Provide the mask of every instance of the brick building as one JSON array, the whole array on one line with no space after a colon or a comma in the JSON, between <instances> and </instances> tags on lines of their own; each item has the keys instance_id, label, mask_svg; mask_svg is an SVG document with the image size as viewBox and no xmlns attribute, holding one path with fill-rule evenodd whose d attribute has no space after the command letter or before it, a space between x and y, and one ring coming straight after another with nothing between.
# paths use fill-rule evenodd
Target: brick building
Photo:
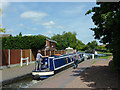
<instances>
[{"instance_id":1,"label":"brick building","mask_svg":"<svg viewBox=\"0 0 120 90\"><path fill-rule=\"evenodd\" d=\"M51 39L47 37L46 40L46 44L42 49L42 51L46 50L50 50L51 51L56 50L56 44L57 42L53 40L51 40Z\"/></svg>"}]
</instances>

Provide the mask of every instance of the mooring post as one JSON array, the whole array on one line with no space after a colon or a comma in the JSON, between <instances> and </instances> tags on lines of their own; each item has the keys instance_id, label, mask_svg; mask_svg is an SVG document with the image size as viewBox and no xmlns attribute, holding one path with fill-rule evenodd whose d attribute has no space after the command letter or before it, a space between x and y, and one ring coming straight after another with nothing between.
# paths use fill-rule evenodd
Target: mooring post
<instances>
[{"instance_id":1,"label":"mooring post","mask_svg":"<svg viewBox=\"0 0 120 90\"><path fill-rule=\"evenodd\" d=\"M32 58L31 49L30 50L30 62L32 62Z\"/></svg>"},{"instance_id":2,"label":"mooring post","mask_svg":"<svg viewBox=\"0 0 120 90\"><path fill-rule=\"evenodd\" d=\"M9 57L8 59L9 63L9 67L10 65L10 49L8 49Z\"/></svg>"},{"instance_id":3,"label":"mooring post","mask_svg":"<svg viewBox=\"0 0 120 90\"><path fill-rule=\"evenodd\" d=\"M21 50L21 67L22 65L22 48Z\"/></svg>"}]
</instances>

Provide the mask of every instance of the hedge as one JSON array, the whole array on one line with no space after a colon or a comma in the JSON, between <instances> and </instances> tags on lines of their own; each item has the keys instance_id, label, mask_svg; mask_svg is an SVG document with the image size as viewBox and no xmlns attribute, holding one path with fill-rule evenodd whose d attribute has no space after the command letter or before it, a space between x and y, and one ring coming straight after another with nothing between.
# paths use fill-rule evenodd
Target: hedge
<instances>
[{"instance_id":1,"label":"hedge","mask_svg":"<svg viewBox=\"0 0 120 90\"><path fill-rule=\"evenodd\" d=\"M45 46L46 42L46 37L44 36L39 36L41 35L37 36L19 36L11 37L13 36L6 37L2 37L2 49L41 49Z\"/></svg>"}]
</instances>

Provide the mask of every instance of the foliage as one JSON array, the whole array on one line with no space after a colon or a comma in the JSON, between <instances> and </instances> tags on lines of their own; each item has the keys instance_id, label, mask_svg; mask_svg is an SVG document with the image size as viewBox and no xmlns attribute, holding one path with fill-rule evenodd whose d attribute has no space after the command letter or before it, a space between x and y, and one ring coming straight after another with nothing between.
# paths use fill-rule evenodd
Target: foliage
<instances>
[{"instance_id":1,"label":"foliage","mask_svg":"<svg viewBox=\"0 0 120 90\"><path fill-rule=\"evenodd\" d=\"M4 32L5 34L5 28L1 28L1 24L0 27L0 32Z\"/></svg>"},{"instance_id":2,"label":"foliage","mask_svg":"<svg viewBox=\"0 0 120 90\"><path fill-rule=\"evenodd\" d=\"M60 49L58 50L62 49L60 50L67 48L67 47L71 47L78 50L82 49L82 48L84 45L81 41L76 38L76 33L75 32L71 33L72 32L66 32L64 31L62 35L58 34L51 37L51 39L55 40L56 41L57 41L56 49Z\"/></svg>"},{"instance_id":3,"label":"foliage","mask_svg":"<svg viewBox=\"0 0 120 90\"><path fill-rule=\"evenodd\" d=\"M85 45L86 44L82 43L83 42L77 39L76 45L76 49L79 50L83 50L84 49Z\"/></svg>"},{"instance_id":4,"label":"foliage","mask_svg":"<svg viewBox=\"0 0 120 90\"><path fill-rule=\"evenodd\" d=\"M91 41L93 42L88 42L88 44L87 44L90 50L95 49L98 47L98 43L95 41Z\"/></svg>"},{"instance_id":5,"label":"foliage","mask_svg":"<svg viewBox=\"0 0 120 90\"><path fill-rule=\"evenodd\" d=\"M107 48L111 49L109 50L112 51L113 55L113 61L117 69L120 69L120 61L119 57L120 51L119 45L120 39L120 32L119 28L120 24L120 2L113 2L115 3L111 2L113 3L107 2L97 2L97 5L100 5L97 7L93 7L91 11L90 9L86 14L88 14L92 12L94 12L93 16L92 17L94 24L98 27L92 28L90 29L94 31L94 33L95 39L99 39L100 41L101 42L105 44L107 44Z\"/></svg>"},{"instance_id":6,"label":"foliage","mask_svg":"<svg viewBox=\"0 0 120 90\"><path fill-rule=\"evenodd\" d=\"M3 37L2 40L2 49L40 49L44 47L46 42L46 37L42 36L38 35L40 36L17 36L13 37L11 36L7 37Z\"/></svg>"},{"instance_id":7,"label":"foliage","mask_svg":"<svg viewBox=\"0 0 120 90\"><path fill-rule=\"evenodd\" d=\"M22 33L20 31L19 36L22 36Z\"/></svg>"}]
</instances>

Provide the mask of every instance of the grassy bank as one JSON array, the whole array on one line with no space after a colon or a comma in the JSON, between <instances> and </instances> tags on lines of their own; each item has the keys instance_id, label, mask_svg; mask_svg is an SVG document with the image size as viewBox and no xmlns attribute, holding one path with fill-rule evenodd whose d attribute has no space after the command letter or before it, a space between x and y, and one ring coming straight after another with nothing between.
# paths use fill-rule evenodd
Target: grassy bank
<instances>
[{"instance_id":1,"label":"grassy bank","mask_svg":"<svg viewBox=\"0 0 120 90\"><path fill-rule=\"evenodd\" d=\"M98 57L98 59L107 59L112 56L105 56L103 57Z\"/></svg>"},{"instance_id":2,"label":"grassy bank","mask_svg":"<svg viewBox=\"0 0 120 90\"><path fill-rule=\"evenodd\" d=\"M112 55L112 53L103 52L97 51L97 53L101 54L105 54Z\"/></svg>"}]
</instances>

